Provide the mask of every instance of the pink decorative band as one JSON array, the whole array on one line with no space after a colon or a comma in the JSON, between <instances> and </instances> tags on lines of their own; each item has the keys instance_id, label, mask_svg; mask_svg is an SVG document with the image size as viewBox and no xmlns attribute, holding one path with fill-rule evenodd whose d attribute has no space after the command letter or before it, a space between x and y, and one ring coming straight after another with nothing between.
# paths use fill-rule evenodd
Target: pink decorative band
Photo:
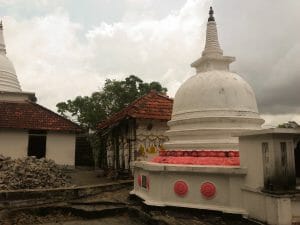
<instances>
[{"instance_id":1,"label":"pink decorative band","mask_svg":"<svg viewBox=\"0 0 300 225\"><path fill-rule=\"evenodd\" d=\"M208 150L186 151L180 150L173 151L167 150L169 151L160 151L157 157L153 158L151 162L169 164L178 164L201 165L205 165L228 166L240 166L239 152L237 151L223 150L225 151L216 150L214 151Z\"/></svg>"},{"instance_id":2,"label":"pink decorative band","mask_svg":"<svg viewBox=\"0 0 300 225\"><path fill-rule=\"evenodd\" d=\"M185 156L200 157L239 157L239 151L233 150L188 150L190 151L182 150L162 150L160 151L159 152L159 156L168 156L181 157Z\"/></svg>"}]
</instances>

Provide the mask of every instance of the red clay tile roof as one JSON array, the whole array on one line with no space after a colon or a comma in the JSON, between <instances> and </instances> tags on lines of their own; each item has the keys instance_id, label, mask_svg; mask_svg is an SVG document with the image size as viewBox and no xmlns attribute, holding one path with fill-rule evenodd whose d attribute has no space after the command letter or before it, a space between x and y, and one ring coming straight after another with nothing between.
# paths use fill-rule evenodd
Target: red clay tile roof
<instances>
[{"instance_id":1,"label":"red clay tile roof","mask_svg":"<svg viewBox=\"0 0 300 225\"><path fill-rule=\"evenodd\" d=\"M37 130L65 131L81 131L81 129L78 125L67 119L66 119L59 115L35 103L27 101L21 102L0 101L0 128L30 129Z\"/></svg>"},{"instance_id":2,"label":"red clay tile roof","mask_svg":"<svg viewBox=\"0 0 300 225\"><path fill-rule=\"evenodd\" d=\"M127 117L149 119L170 120L171 118L173 102L173 99L158 93L154 91L152 91L147 94L136 100L122 110L112 115L112 116L98 124L98 129L103 129Z\"/></svg>"}]
</instances>

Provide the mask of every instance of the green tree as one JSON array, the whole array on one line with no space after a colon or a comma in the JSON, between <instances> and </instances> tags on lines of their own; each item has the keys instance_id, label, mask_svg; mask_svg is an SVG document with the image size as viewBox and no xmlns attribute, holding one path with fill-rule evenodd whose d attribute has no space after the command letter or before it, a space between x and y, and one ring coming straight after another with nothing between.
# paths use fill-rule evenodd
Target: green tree
<instances>
[{"instance_id":1,"label":"green tree","mask_svg":"<svg viewBox=\"0 0 300 225\"><path fill-rule=\"evenodd\" d=\"M61 102L56 105L58 113L65 117L70 119L85 128L95 130L98 123L114 113L119 111L126 106L138 98L146 94L151 90L155 90L164 94L167 92L167 88L163 87L160 83L155 81L148 83L144 83L138 76L131 75L122 81L107 79L102 90L98 92L94 92L91 96L78 96L73 100L68 100L65 102Z\"/></svg>"}]
</instances>

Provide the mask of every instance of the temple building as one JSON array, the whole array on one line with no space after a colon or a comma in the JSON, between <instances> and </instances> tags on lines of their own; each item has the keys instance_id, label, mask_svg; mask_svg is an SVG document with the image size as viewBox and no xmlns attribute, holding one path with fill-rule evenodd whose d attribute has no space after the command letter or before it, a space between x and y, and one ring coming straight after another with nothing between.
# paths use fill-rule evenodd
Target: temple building
<instances>
[{"instance_id":1,"label":"temple building","mask_svg":"<svg viewBox=\"0 0 300 225\"><path fill-rule=\"evenodd\" d=\"M22 91L13 65L6 55L6 49L3 34L3 26L1 21L0 26L0 155L8 156L13 158L17 158L29 156L36 156L38 159L43 157L54 160L57 163L63 165L74 166L75 160L75 141L76 133L81 131L80 127L76 124L64 118L44 107L36 103L36 98L34 93Z\"/></svg>"},{"instance_id":2,"label":"temple building","mask_svg":"<svg viewBox=\"0 0 300 225\"><path fill-rule=\"evenodd\" d=\"M166 96L155 91L150 91L149 93L136 100L120 111L114 114L105 120L99 123L98 127L98 131L106 157L106 164L108 168L120 171L129 171L132 162L137 161L148 161L157 156L160 149L164 148L164 144L168 139L165 133L168 129L167 122L171 117L173 103L173 99Z\"/></svg>"},{"instance_id":3,"label":"temple building","mask_svg":"<svg viewBox=\"0 0 300 225\"><path fill-rule=\"evenodd\" d=\"M170 206L220 211L226 213L237 214L274 225L281 225L300 224L300 191L299 176L300 128L289 129L291 128L264 129L260 128L264 121L259 115L255 95L250 85L237 74L230 71L229 64L235 61L233 57L224 56L219 44L216 24L213 9L210 8L206 34L206 43L202 56L191 65L196 69L196 74L183 83L175 95L172 116L168 124L170 129L166 133L170 140L165 143L166 150L161 150L158 156L149 161L134 162L134 188L131 193L142 199L145 204L153 206Z\"/></svg>"}]
</instances>

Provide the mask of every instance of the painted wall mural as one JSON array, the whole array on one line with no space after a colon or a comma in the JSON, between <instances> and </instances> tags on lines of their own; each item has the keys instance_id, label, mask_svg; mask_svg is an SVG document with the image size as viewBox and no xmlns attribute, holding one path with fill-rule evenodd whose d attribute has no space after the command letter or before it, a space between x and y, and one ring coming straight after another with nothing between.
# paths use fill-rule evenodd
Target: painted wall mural
<instances>
[{"instance_id":1,"label":"painted wall mural","mask_svg":"<svg viewBox=\"0 0 300 225\"><path fill-rule=\"evenodd\" d=\"M107 164L108 168L112 168L122 170L126 170L130 169L132 161L136 161L152 160L156 156L158 156L160 150L164 150L163 142L168 141L168 137L164 135L167 129L168 129L166 121L157 120L141 119L137 119L136 121L129 124L121 124L108 132L105 140L107 155Z\"/></svg>"},{"instance_id":2,"label":"painted wall mural","mask_svg":"<svg viewBox=\"0 0 300 225\"><path fill-rule=\"evenodd\" d=\"M151 134L149 135L139 135L137 138L137 144L136 155L138 160L147 160L145 159L151 158L157 155L158 155L159 151L164 149L163 143L167 141L168 139L168 137L163 135L157 135Z\"/></svg>"}]
</instances>

